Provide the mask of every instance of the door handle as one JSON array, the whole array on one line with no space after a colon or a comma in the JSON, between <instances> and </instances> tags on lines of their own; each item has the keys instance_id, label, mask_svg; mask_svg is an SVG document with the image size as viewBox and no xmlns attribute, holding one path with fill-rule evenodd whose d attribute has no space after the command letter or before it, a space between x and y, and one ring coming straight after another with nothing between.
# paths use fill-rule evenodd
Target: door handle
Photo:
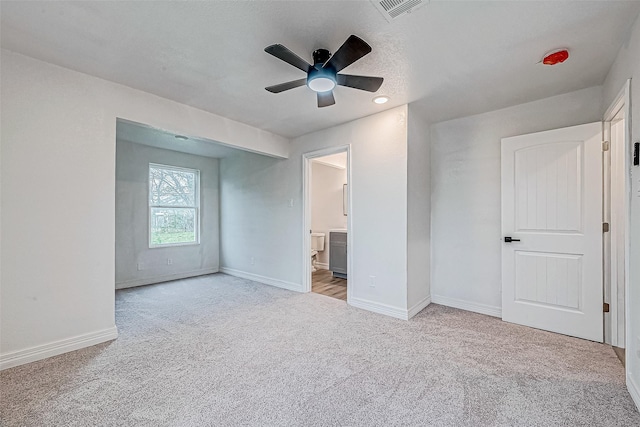
<instances>
[{"instance_id":1,"label":"door handle","mask_svg":"<svg viewBox=\"0 0 640 427\"><path fill-rule=\"evenodd\" d=\"M520 240L521 239L516 239L509 236L505 236L507 237L504 237L504 242L508 243L513 242L519 242Z\"/></svg>"}]
</instances>

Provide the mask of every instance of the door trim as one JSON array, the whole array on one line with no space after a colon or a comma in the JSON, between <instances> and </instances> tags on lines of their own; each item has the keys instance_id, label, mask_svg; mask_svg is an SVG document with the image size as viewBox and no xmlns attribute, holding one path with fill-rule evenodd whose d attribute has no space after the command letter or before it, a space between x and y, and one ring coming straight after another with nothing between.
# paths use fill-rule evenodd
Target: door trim
<instances>
[{"instance_id":1,"label":"door trim","mask_svg":"<svg viewBox=\"0 0 640 427\"><path fill-rule=\"evenodd\" d=\"M631 81L629 78L623 86L614 100L603 115L603 124L604 140L610 141L610 135L611 122L620 111L624 110L625 124L623 169L625 173L625 191L624 206L619 207L624 216L624 246L625 250L624 269L625 282L624 287L624 305L620 307L617 290L612 285L613 265L618 265L617 253L609 248L608 254L604 254L603 265L605 294L610 296L610 319L616 319L618 312L624 309L625 318L624 323L624 343L619 342L618 337L619 322L609 321L609 330L605 332L605 337L608 333L610 340L609 344L619 347L625 347L630 341L628 318L629 273L630 267L629 253L630 239L631 178L630 152L631 148L631 128L630 87ZM610 206L603 205L603 212L605 221L609 221L614 208L610 203L610 190L605 183L611 183L611 166L604 172L609 176L603 176L603 187L606 197L602 199ZM612 224L610 230L615 232L615 225Z\"/></svg>"},{"instance_id":2,"label":"door trim","mask_svg":"<svg viewBox=\"0 0 640 427\"><path fill-rule=\"evenodd\" d=\"M303 160L303 227L302 231L303 239L303 263L302 292L311 292L312 288L311 271L309 257L311 246L311 242L309 230L311 229L311 182L312 178L311 169L311 162L313 159L343 152L347 152L347 248L347 270L352 276L353 266L354 239L352 229L353 210L352 195L353 191L352 180L352 163L351 144L350 144L303 153ZM353 286L347 285L347 303L351 305Z\"/></svg>"}]
</instances>

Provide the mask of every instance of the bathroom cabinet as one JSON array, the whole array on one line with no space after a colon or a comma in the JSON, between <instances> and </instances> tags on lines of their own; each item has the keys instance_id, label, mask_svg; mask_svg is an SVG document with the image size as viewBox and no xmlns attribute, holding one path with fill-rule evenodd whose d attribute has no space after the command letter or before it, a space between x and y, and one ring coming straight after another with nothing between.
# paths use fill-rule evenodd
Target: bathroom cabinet
<instances>
[{"instance_id":1,"label":"bathroom cabinet","mask_svg":"<svg viewBox=\"0 0 640 427\"><path fill-rule=\"evenodd\" d=\"M331 231L329 239L329 270L332 271L334 277L347 278L347 232L339 232Z\"/></svg>"}]
</instances>

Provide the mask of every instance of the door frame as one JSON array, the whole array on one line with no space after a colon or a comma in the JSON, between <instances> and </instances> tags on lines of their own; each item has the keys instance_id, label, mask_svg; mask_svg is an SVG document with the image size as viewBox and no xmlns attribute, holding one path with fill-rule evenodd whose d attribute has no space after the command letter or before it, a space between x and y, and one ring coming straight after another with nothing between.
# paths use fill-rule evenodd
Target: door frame
<instances>
[{"instance_id":1,"label":"door frame","mask_svg":"<svg viewBox=\"0 0 640 427\"><path fill-rule=\"evenodd\" d=\"M311 292L312 288L311 268L309 256L311 249L311 241L310 237L311 223L311 186L312 180L311 165L311 161L317 158L340 153L345 152L347 153L347 237L347 267L348 275L353 276L353 263L354 241L352 229L353 210L352 195L353 191L352 180L352 163L351 144L326 148L304 153L302 157L303 161L303 218L302 222L303 226L302 230L303 242L303 263L302 292ZM347 284L347 302L349 305L352 298L352 288L354 287ZM325 247L327 247L328 236L325 237Z\"/></svg>"},{"instance_id":2,"label":"door frame","mask_svg":"<svg viewBox=\"0 0 640 427\"><path fill-rule=\"evenodd\" d=\"M611 175L610 151L606 153L603 159L604 165L607 165L607 169L603 169L603 189L604 193L603 202L603 217L605 222L609 222L611 218L611 213L615 209L624 216L624 246L625 250L624 269L625 282L624 287L624 304L620 307L617 288L612 287L612 275L619 272L613 270L612 266L619 265L617 252L610 249L611 234L606 238L609 244L608 252L604 254L603 264L605 297L608 294L610 301L609 326L605 332L605 336L609 336L609 344L618 347L626 347L630 340L628 320L629 271L630 263L629 257L630 235L631 182L631 122L630 87L631 81L629 78L625 83L612 103L607 109L603 117L603 140L612 144L610 131L612 119L623 109L625 122L624 133L623 163L625 192L624 206L612 206L610 198L611 193L610 189ZM625 318L624 323L624 343L618 342L618 333L619 323L610 319L617 319L617 313L624 309ZM615 225L610 224L610 232L615 231Z\"/></svg>"}]
</instances>

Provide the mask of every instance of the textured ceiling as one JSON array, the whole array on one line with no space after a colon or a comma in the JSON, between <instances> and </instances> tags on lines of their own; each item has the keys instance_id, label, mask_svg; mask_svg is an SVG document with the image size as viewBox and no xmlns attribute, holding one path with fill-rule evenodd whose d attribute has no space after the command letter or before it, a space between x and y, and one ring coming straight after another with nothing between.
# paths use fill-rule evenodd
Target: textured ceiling
<instances>
[{"instance_id":1,"label":"textured ceiling","mask_svg":"<svg viewBox=\"0 0 640 427\"><path fill-rule=\"evenodd\" d=\"M418 112L431 122L492 110L602 83L640 8L640 2L525 1L497 2L432 2L423 8L388 24L369 1L133 2L1 2L1 43L4 48L162 96L288 137L293 137L351 120L402 104L414 101ZM306 86L279 94L268 93L263 87L304 77L301 71L263 52L265 46L280 42L308 60L313 50L322 47L334 51L352 33L371 43L374 52L346 69L345 73L381 76L386 80L379 91L392 97L383 107L372 103L371 93L340 87L335 90L336 105L318 110L314 94ZM545 67L536 63L547 50L567 46L571 52L571 59L558 67Z\"/></svg>"}]
</instances>

